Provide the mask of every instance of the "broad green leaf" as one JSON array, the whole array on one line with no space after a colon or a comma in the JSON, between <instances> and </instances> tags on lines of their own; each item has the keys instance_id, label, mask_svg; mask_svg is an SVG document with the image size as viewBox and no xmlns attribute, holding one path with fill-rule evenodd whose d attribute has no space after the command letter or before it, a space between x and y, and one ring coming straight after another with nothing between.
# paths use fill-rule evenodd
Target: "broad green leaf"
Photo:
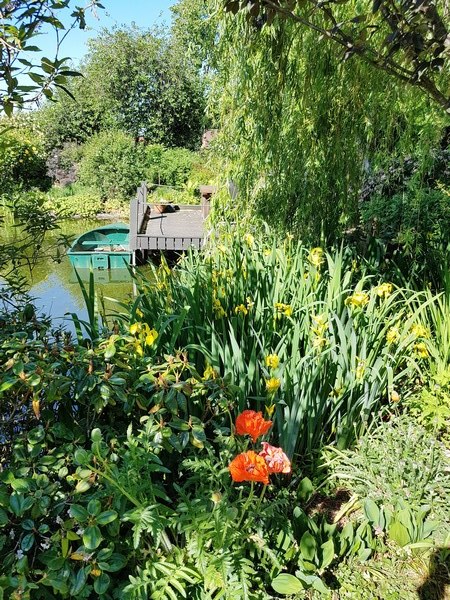
<instances>
[{"instance_id":1,"label":"broad green leaf","mask_svg":"<svg viewBox=\"0 0 450 600\"><path fill-rule=\"evenodd\" d=\"M369 498L367 498L364 503L364 510L367 517L370 522L375 526L379 524L380 520L380 511L378 507L374 501Z\"/></svg>"},{"instance_id":2,"label":"broad green leaf","mask_svg":"<svg viewBox=\"0 0 450 600\"><path fill-rule=\"evenodd\" d=\"M401 523L399 521L393 520L389 527L389 537L395 542L402 547L408 544L410 540L406 527Z\"/></svg>"},{"instance_id":3,"label":"broad green leaf","mask_svg":"<svg viewBox=\"0 0 450 600\"><path fill-rule=\"evenodd\" d=\"M86 528L82 536L84 546L89 550L93 550L97 548L100 544L103 538L102 537L99 527L95 525L91 525Z\"/></svg>"},{"instance_id":4,"label":"broad green leaf","mask_svg":"<svg viewBox=\"0 0 450 600\"><path fill-rule=\"evenodd\" d=\"M307 531L303 535L300 541L300 549L302 556L302 558L308 561L313 561L315 557L316 553L317 545L315 540L313 536Z\"/></svg>"},{"instance_id":5,"label":"broad green leaf","mask_svg":"<svg viewBox=\"0 0 450 600\"><path fill-rule=\"evenodd\" d=\"M70 515L79 522L83 523L89 519L89 514L87 510L83 507L81 505L73 504L70 508Z\"/></svg>"},{"instance_id":6,"label":"broad green leaf","mask_svg":"<svg viewBox=\"0 0 450 600\"><path fill-rule=\"evenodd\" d=\"M324 569L330 565L333 560L335 552L333 540L330 539L321 546L322 552L322 559L320 567Z\"/></svg>"},{"instance_id":7,"label":"broad green leaf","mask_svg":"<svg viewBox=\"0 0 450 600\"><path fill-rule=\"evenodd\" d=\"M110 584L110 578L106 573L102 573L100 576L95 579L94 584L94 590L98 595L104 594L107 590Z\"/></svg>"},{"instance_id":8,"label":"broad green leaf","mask_svg":"<svg viewBox=\"0 0 450 600\"><path fill-rule=\"evenodd\" d=\"M287 595L291 595L296 594L303 590L303 586L299 579L293 575L287 574L280 574L273 580L271 584L273 588L278 594Z\"/></svg>"},{"instance_id":9,"label":"broad green leaf","mask_svg":"<svg viewBox=\"0 0 450 600\"><path fill-rule=\"evenodd\" d=\"M99 514L97 518L96 519L97 524L100 525L105 525L110 523L117 519L118 515L117 511L112 510L108 510L110 511L105 511Z\"/></svg>"}]
</instances>

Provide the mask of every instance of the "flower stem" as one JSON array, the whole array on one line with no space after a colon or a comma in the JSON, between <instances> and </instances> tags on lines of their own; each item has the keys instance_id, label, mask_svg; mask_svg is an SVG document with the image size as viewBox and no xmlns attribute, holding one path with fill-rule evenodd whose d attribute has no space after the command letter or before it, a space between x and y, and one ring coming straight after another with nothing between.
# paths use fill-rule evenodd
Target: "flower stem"
<instances>
[{"instance_id":1,"label":"flower stem","mask_svg":"<svg viewBox=\"0 0 450 600\"><path fill-rule=\"evenodd\" d=\"M267 488L268 487L266 483L265 485L264 483L262 491L258 500L258 502L255 510L255 514L258 514L263 499Z\"/></svg>"},{"instance_id":2,"label":"flower stem","mask_svg":"<svg viewBox=\"0 0 450 600\"><path fill-rule=\"evenodd\" d=\"M240 519L237 525L237 529L239 530L248 508L250 504L253 499L254 493L254 481L251 481L251 486L249 495L246 501L242 510L242 514Z\"/></svg>"}]
</instances>

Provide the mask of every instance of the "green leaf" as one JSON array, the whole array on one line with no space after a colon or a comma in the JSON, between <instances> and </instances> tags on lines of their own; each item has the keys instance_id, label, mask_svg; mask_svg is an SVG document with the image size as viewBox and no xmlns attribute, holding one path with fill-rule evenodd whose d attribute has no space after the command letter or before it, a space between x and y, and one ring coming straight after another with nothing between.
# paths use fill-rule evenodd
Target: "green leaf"
<instances>
[{"instance_id":1,"label":"green leaf","mask_svg":"<svg viewBox=\"0 0 450 600\"><path fill-rule=\"evenodd\" d=\"M100 513L101 509L101 504L99 500L93 499L89 501L87 508L87 512L92 516L96 516Z\"/></svg>"},{"instance_id":2,"label":"green leaf","mask_svg":"<svg viewBox=\"0 0 450 600\"><path fill-rule=\"evenodd\" d=\"M299 500L303 502L307 502L315 490L311 481L307 476L300 481L297 491L297 495Z\"/></svg>"},{"instance_id":3,"label":"green leaf","mask_svg":"<svg viewBox=\"0 0 450 600\"><path fill-rule=\"evenodd\" d=\"M330 565L333 560L335 552L333 540L330 539L321 546L322 552L322 559L320 567L324 569Z\"/></svg>"},{"instance_id":4,"label":"green leaf","mask_svg":"<svg viewBox=\"0 0 450 600\"><path fill-rule=\"evenodd\" d=\"M101 442L102 438L102 434L100 429L98 428L96 428L92 430L91 434L91 438L92 442Z\"/></svg>"},{"instance_id":5,"label":"green leaf","mask_svg":"<svg viewBox=\"0 0 450 600\"><path fill-rule=\"evenodd\" d=\"M83 507L79 505L75 504L73 504L70 508L70 514L72 518L76 519L79 523L83 523L89 519L89 514L87 510Z\"/></svg>"},{"instance_id":6,"label":"green leaf","mask_svg":"<svg viewBox=\"0 0 450 600\"><path fill-rule=\"evenodd\" d=\"M115 572L119 571L126 565L127 561L126 557L123 555L118 553L114 553L109 557L107 558L107 562L104 563L99 561L99 567L102 571Z\"/></svg>"},{"instance_id":7,"label":"green leaf","mask_svg":"<svg viewBox=\"0 0 450 600\"><path fill-rule=\"evenodd\" d=\"M110 523L117 519L118 515L117 511L110 510L109 511L105 511L99 514L96 520L97 524L100 525L105 525Z\"/></svg>"},{"instance_id":8,"label":"green leaf","mask_svg":"<svg viewBox=\"0 0 450 600\"><path fill-rule=\"evenodd\" d=\"M89 490L91 486L91 485L88 481L84 480L78 482L75 488L75 492L78 493L83 493Z\"/></svg>"},{"instance_id":9,"label":"green leaf","mask_svg":"<svg viewBox=\"0 0 450 600\"><path fill-rule=\"evenodd\" d=\"M31 533L24 536L21 542L21 547L22 551L26 552L31 549L34 544L35 540L35 537L33 533Z\"/></svg>"},{"instance_id":10,"label":"green leaf","mask_svg":"<svg viewBox=\"0 0 450 600\"><path fill-rule=\"evenodd\" d=\"M93 550L97 548L100 544L103 538L102 537L99 527L95 525L86 527L82 536L84 546L89 550Z\"/></svg>"},{"instance_id":11,"label":"green leaf","mask_svg":"<svg viewBox=\"0 0 450 600\"><path fill-rule=\"evenodd\" d=\"M403 524L398 521L393 520L389 527L389 535L392 540L402 547L408 544L410 540L407 529Z\"/></svg>"},{"instance_id":12,"label":"green leaf","mask_svg":"<svg viewBox=\"0 0 450 600\"><path fill-rule=\"evenodd\" d=\"M0 527L2 527L8 524L9 523L9 519L7 513L1 507L0 509Z\"/></svg>"},{"instance_id":13,"label":"green leaf","mask_svg":"<svg viewBox=\"0 0 450 600\"><path fill-rule=\"evenodd\" d=\"M378 525L380 520L380 511L378 507L374 501L368 498L364 501L364 510L367 517L370 522L374 525Z\"/></svg>"},{"instance_id":14,"label":"green leaf","mask_svg":"<svg viewBox=\"0 0 450 600\"><path fill-rule=\"evenodd\" d=\"M74 456L74 460L77 465L84 466L89 463L90 456L88 452L81 448L79 448L75 451Z\"/></svg>"},{"instance_id":15,"label":"green leaf","mask_svg":"<svg viewBox=\"0 0 450 600\"><path fill-rule=\"evenodd\" d=\"M105 359L109 359L113 357L114 356L116 352L116 348L114 343L112 342L106 346L104 354Z\"/></svg>"},{"instance_id":16,"label":"green leaf","mask_svg":"<svg viewBox=\"0 0 450 600\"><path fill-rule=\"evenodd\" d=\"M70 588L70 592L71 596L75 596L81 593L86 584L87 578L87 568L81 568L77 573L73 582Z\"/></svg>"},{"instance_id":17,"label":"green leaf","mask_svg":"<svg viewBox=\"0 0 450 600\"><path fill-rule=\"evenodd\" d=\"M303 590L302 584L298 578L292 575L288 574L280 574L273 580L271 584L273 588L278 594L287 595L291 595L296 594Z\"/></svg>"},{"instance_id":18,"label":"green leaf","mask_svg":"<svg viewBox=\"0 0 450 600\"><path fill-rule=\"evenodd\" d=\"M106 573L102 573L100 576L95 579L94 584L94 590L98 595L104 594L107 590L110 584L110 578Z\"/></svg>"},{"instance_id":19,"label":"green leaf","mask_svg":"<svg viewBox=\"0 0 450 600\"><path fill-rule=\"evenodd\" d=\"M309 561L313 561L315 557L317 547L316 542L313 536L307 531L303 535L300 541L300 550L303 558Z\"/></svg>"}]
</instances>

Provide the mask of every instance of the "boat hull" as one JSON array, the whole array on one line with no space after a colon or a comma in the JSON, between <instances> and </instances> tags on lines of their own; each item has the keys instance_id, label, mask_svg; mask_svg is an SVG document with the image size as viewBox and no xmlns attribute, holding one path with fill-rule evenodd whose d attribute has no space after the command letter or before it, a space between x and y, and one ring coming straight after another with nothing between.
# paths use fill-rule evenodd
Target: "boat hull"
<instances>
[{"instance_id":1,"label":"boat hull","mask_svg":"<svg viewBox=\"0 0 450 600\"><path fill-rule=\"evenodd\" d=\"M87 232L78 237L74 242L68 252L68 256L72 266L78 269L113 270L128 268L131 263L132 252L129 247L129 229L127 225L121 224L114 224L101 227Z\"/></svg>"}]
</instances>

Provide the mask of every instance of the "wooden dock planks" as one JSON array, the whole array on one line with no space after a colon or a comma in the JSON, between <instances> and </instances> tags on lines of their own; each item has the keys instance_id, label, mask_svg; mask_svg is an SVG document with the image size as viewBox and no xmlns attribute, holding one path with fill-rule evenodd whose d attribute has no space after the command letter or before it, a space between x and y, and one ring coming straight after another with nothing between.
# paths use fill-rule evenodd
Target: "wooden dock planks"
<instances>
[{"instance_id":1,"label":"wooden dock planks","mask_svg":"<svg viewBox=\"0 0 450 600\"><path fill-rule=\"evenodd\" d=\"M205 218L209 210L209 195L202 205L180 205L180 210L161 214L155 206L147 203L148 191L146 184L142 184L138 191L136 198L132 200L130 210L130 247L132 251L139 250L143 251L154 250L186 250L192 247L199 249L203 246L205 232L204 227Z\"/></svg>"}]
</instances>

